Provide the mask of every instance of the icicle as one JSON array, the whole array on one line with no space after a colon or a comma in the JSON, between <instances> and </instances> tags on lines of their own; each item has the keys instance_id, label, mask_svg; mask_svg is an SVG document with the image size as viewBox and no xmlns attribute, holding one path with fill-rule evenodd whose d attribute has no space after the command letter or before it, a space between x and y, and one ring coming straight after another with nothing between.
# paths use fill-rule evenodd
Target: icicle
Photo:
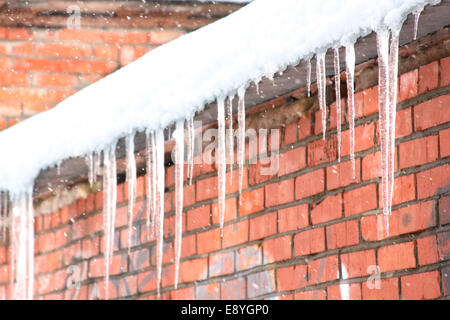
<instances>
[{"instance_id":1,"label":"icicle","mask_svg":"<svg viewBox=\"0 0 450 320\"><path fill-rule=\"evenodd\" d=\"M350 135L350 156L352 167L352 171L353 179L357 178L356 177L355 158L354 154L355 128L355 111L354 88L355 59L354 44L350 44L345 47L346 57L346 67L347 89L347 98L349 119Z\"/></svg>"},{"instance_id":2,"label":"icicle","mask_svg":"<svg viewBox=\"0 0 450 320\"><path fill-rule=\"evenodd\" d=\"M56 166L57 172L57 176L60 176L61 174L61 167L62 161L58 161L57 164L57 168Z\"/></svg>"},{"instance_id":3,"label":"icicle","mask_svg":"<svg viewBox=\"0 0 450 320\"><path fill-rule=\"evenodd\" d=\"M88 180L91 187L93 186L94 182L95 167L94 160L94 154L92 153L90 153L85 159L86 164L88 168Z\"/></svg>"},{"instance_id":4,"label":"icicle","mask_svg":"<svg viewBox=\"0 0 450 320\"><path fill-rule=\"evenodd\" d=\"M127 165L126 172L126 178L128 182L128 255L130 254L132 234L133 229L132 225L132 221L135 201L136 193L136 163L134 153L134 139L135 135L134 133L127 136L126 141L126 150L127 154L126 161Z\"/></svg>"},{"instance_id":5,"label":"icicle","mask_svg":"<svg viewBox=\"0 0 450 320\"><path fill-rule=\"evenodd\" d=\"M176 289L178 284L179 267L179 263L181 255L182 237L182 224L183 202L184 160L184 121L181 120L176 123L176 134L175 138L176 142L175 151L175 210L175 245L174 243L175 251L175 270L174 283Z\"/></svg>"},{"instance_id":6,"label":"icicle","mask_svg":"<svg viewBox=\"0 0 450 320\"><path fill-rule=\"evenodd\" d=\"M309 98L311 94L311 61L309 60L307 60L306 65L307 71L306 69L307 75L307 92Z\"/></svg>"},{"instance_id":7,"label":"icicle","mask_svg":"<svg viewBox=\"0 0 450 320\"><path fill-rule=\"evenodd\" d=\"M224 100L219 98L217 103L218 113L218 148L216 156L216 160L218 164L218 194L219 216L220 222L221 236L223 236L223 229L225 209L226 183L226 151L225 144L226 146L225 135L225 113Z\"/></svg>"},{"instance_id":8,"label":"icicle","mask_svg":"<svg viewBox=\"0 0 450 320\"><path fill-rule=\"evenodd\" d=\"M153 199L153 189L154 171L152 171L153 167L153 163L152 154L154 152L154 148L151 142L152 137L148 130L146 133L146 184L147 188L146 205L146 218L147 232L149 236L151 222L155 221L151 217L152 212L154 212Z\"/></svg>"},{"instance_id":9,"label":"icicle","mask_svg":"<svg viewBox=\"0 0 450 320\"><path fill-rule=\"evenodd\" d=\"M388 158L388 210L390 216L392 203L394 186L394 168L395 146L396 115L397 86L398 70L398 59L399 37L400 29L391 32L391 36L388 71L389 73L389 113L387 125L389 141L388 142L387 152ZM386 232L388 232L387 228Z\"/></svg>"},{"instance_id":10,"label":"icicle","mask_svg":"<svg viewBox=\"0 0 450 320\"><path fill-rule=\"evenodd\" d=\"M231 97L228 97L228 104L227 113L229 126L228 130L227 141L226 145L228 146L228 152L230 176L229 185L232 185L232 172L234 160L234 142L233 121L233 97L229 96Z\"/></svg>"},{"instance_id":11,"label":"icicle","mask_svg":"<svg viewBox=\"0 0 450 320\"><path fill-rule=\"evenodd\" d=\"M325 53L317 54L316 71L317 83L318 89L320 110L322 111L322 121L323 139L325 139L326 131L327 110L326 101L326 80L325 57Z\"/></svg>"},{"instance_id":12,"label":"icicle","mask_svg":"<svg viewBox=\"0 0 450 320\"><path fill-rule=\"evenodd\" d=\"M187 150L188 171L187 175L188 175L189 183L191 186L192 182L194 167L194 162L195 140L195 133L194 122L194 118L192 115L191 117L187 119L187 145L188 143Z\"/></svg>"},{"instance_id":13,"label":"icicle","mask_svg":"<svg viewBox=\"0 0 450 320\"><path fill-rule=\"evenodd\" d=\"M419 23L420 16L423 10L423 8L421 8L413 12L414 20L414 24L413 35L414 33L413 39L414 41L417 40L418 27Z\"/></svg>"},{"instance_id":14,"label":"icicle","mask_svg":"<svg viewBox=\"0 0 450 320\"><path fill-rule=\"evenodd\" d=\"M338 162L342 161L341 160L341 104L340 81L340 65L339 48L335 48L334 51L334 64L335 80L336 102L337 127L337 131L338 151Z\"/></svg>"},{"instance_id":15,"label":"icicle","mask_svg":"<svg viewBox=\"0 0 450 320\"><path fill-rule=\"evenodd\" d=\"M159 298L160 292L162 269L163 246L164 230L164 189L165 185L164 158L164 134L162 129L156 131L155 137L156 147L156 166L157 190L156 217L155 225L156 231L156 252L157 274L157 294Z\"/></svg>"},{"instance_id":16,"label":"icicle","mask_svg":"<svg viewBox=\"0 0 450 320\"><path fill-rule=\"evenodd\" d=\"M388 158L389 140L389 131L388 127L389 119L389 60L389 31L385 30L377 32L378 70L379 68L379 123L380 133L381 155L382 183L382 193L383 211L385 222L385 231L387 235L389 228L389 217L390 213L389 198L389 162Z\"/></svg>"},{"instance_id":17,"label":"icicle","mask_svg":"<svg viewBox=\"0 0 450 320\"><path fill-rule=\"evenodd\" d=\"M241 87L239 90L238 95L239 100L238 105L238 135L237 156L237 160L239 168L239 194L241 194L242 190L243 169L245 158L245 88Z\"/></svg>"},{"instance_id":18,"label":"icicle","mask_svg":"<svg viewBox=\"0 0 450 320\"><path fill-rule=\"evenodd\" d=\"M99 152L95 152L93 155L93 160L94 164L93 171L93 182L96 183L97 181L97 177L100 173L101 161L101 153Z\"/></svg>"},{"instance_id":19,"label":"icicle","mask_svg":"<svg viewBox=\"0 0 450 320\"><path fill-rule=\"evenodd\" d=\"M114 248L115 215L116 211L117 188L116 165L115 151L116 145L115 143L104 150L104 155L103 194L103 207L104 227L105 249L104 255L105 263L105 299L108 299L109 295L109 280L111 259Z\"/></svg>"},{"instance_id":20,"label":"icicle","mask_svg":"<svg viewBox=\"0 0 450 320\"><path fill-rule=\"evenodd\" d=\"M20 300L30 300L33 298L34 270L34 215L32 193L33 188L31 186L27 191L22 194L14 196L12 200L12 220L10 244L11 250L11 282L13 289L13 298Z\"/></svg>"}]
</instances>

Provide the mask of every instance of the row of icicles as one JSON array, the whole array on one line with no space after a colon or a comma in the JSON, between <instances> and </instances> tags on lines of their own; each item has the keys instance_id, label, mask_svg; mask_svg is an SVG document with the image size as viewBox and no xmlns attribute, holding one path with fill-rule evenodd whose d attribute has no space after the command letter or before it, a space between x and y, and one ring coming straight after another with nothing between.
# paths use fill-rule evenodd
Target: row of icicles
<instances>
[{"instance_id":1,"label":"row of icicles","mask_svg":"<svg viewBox=\"0 0 450 320\"><path fill-rule=\"evenodd\" d=\"M383 214L385 218L385 232L388 234L394 181L395 127L397 87L399 30L390 31L386 29L377 32L377 41L379 76L379 113L381 152ZM7 192L0 193L0 204L1 222L0 235L6 240L6 228L9 224L11 259L11 284L14 284L13 299L33 299L34 214L33 210L32 187L25 192L15 196L9 197ZM162 267L164 227L164 193L165 181L164 158L164 130L146 131L146 170L147 174L146 223L149 235L154 233L156 240L157 295L160 294ZM105 248L105 298L108 299L110 268L114 245L114 234L117 192L116 142L101 152L96 152L87 156L86 160L89 170L89 181L92 185L96 180L98 175L103 174L103 204ZM188 162L187 183L192 184L195 133L193 115L186 120L176 121L176 129L173 135L175 139L175 264L174 285L176 289L179 281L179 266L181 251L184 172L184 159ZM233 96L217 100L218 116L218 138L216 156L218 167L218 197L221 234L223 237L226 191L226 157L230 166L230 171L234 161L233 108ZM350 131L350 158L354 178L355 176L354 138L355 114L354 92L355 52L353 43L345 46L348 111L348 119ZM129 199L128 206L128 254L130 253L133 210L136 197L136 168L134 144L135 133L126 137L127 178ZM245 147L245 103L244 99L246 88L242 87L238 92L237 162L239 167L239 192L241 194ZM323 140L325 138L327 117L325 52L316 55L316 73L319 103L322 114ZM341 162L341 105L339 48L334 48L334 65L337 117L338 161ZM311 91L311 60L306 61L308 97ZM416 11L415 15L414 39L416 39L417 27L420 11ZM226 136L226 123L227 119L229 131ZM7 212L11 211L10 219Z\"/></svg>"}]
</instances>

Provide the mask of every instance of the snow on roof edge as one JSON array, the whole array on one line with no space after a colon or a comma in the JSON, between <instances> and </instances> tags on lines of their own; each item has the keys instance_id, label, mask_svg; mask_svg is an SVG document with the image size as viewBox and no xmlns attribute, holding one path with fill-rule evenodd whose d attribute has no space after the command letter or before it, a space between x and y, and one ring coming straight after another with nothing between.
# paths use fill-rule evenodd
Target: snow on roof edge
<instances>
[{"instance_id":1,"label":"snow on roof edge","mask_svg":"<svg viewBox=\"0 0 450 320\"><path fill-rule=\"evenodd\" d=\"M326 0L322 1L294 0L275 1L271 0L257 0L226 17L154 50L134 62L76 93L50 110L28 119L0 133L0 150L8 150L8 155L0 157L0 190L7 190L14 194L28 189L41 170L54 165L63 159L81 156L93 151L101 150L118 139L134 131L163 128L177 120L202 110L205 105L221 97L235 94L239 89L264 76L268 77L303 59L332 47L343 45L380 28L397 28L409 13L428 4L436 4L440 2L435 0L365 0L356 2L352 0Z\"/></svg>"}]
</instances>

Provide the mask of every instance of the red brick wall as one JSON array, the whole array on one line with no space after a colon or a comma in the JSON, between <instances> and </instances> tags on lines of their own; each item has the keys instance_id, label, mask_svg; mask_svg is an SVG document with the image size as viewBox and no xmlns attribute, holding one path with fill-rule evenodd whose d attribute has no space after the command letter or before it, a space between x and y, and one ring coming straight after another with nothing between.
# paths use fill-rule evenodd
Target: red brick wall
<instances>
[{"instance_id":1,"label":"red brick wall","mask_svg":"<svg viewBox=\"0 0 450 320\"><path fill-rule=\"evenodd\" d=\"M237 299L260 298L299 299L340 299L346 291L351 299L431 299L449 296L450 248L450 89L449 84L450 56L401 75L397 118L396 175L393 208L388 237L377 229L383 222L381 210L377 88L370 88L356 94L356 179L352 179L349 159L348 124L343 120L343 160L338 164L336 153L335 104L331 105L327 142L322 141L320 114L289 124L283 129L280 141L280 170L276 176L260 176L260 164L247 165L244 171L243 194L238 196L237 171L233 172L233 185L228 187L223 241L220 236L217 202L217 175L214 167L196 165L193 184L185 186L183 225L184 230L179 290L173 290L174 183L172 167L167 168L165 234L162 299ZM102 191L56 212L36 217L35 266L35 297L39 299L89 299L104 295ZM127 258L127 189L125 184L118 185L118 205L116 227L116 244L111 271L110 298L156 299L155 241L147 232L145 221L145 176L138 179L138 199L135 210L131 257ZM0 250L0 297L10 297L7 245L3 243ZM70 289L67 284L76 278L81 281L80 290ZM120 49L110 63L119 64ZM371 285L378 282L374 273L379 269L379 289ZM142 39L134 34L130 39ZM31 71L33 77L41 72Z\"/></svg>"},{"instance_id":2,"label":"red brick wall","mask_svg":"<svg viewBox=\"0 0 450 320\"><path fill-rule=\"evenodd\" d=\"M34 114L47 110L77 91L138 58L157 46L169 41L187 32L183 27L166 29L156 28L141 29L131 28L84 28L78 29L56 28L26 28L0 27L0 131Z\"/></svg>"}]
</instances>

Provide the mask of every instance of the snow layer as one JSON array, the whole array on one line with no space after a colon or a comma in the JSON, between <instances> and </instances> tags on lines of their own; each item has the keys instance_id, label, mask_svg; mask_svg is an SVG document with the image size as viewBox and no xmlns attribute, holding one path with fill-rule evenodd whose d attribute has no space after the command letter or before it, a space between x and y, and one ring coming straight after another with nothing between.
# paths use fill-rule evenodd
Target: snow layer
<instances>
[{"instance_id":1,"label":"snow layer","mask_svg":"<svg viewBox=\"0 0 450 320\"><path fill-rule=\"evenodd\" d=\"M0 133L0 149L4 155L0 159L0 188L16 193L25 191L33 182L41 170L54 165L62 159L80 156L103 149L112 144L119 138L138 130L157 130L183 118L187 118L210 102L236 93L238 89L264 76L269 77L291 65L295 65L303 58L307 58L331 48L351 43L374 30L388 27L394 28L401 24L408 14L436 0L326 0L320 1L298 0L256 0L227 17L160 47L150 52L136 61L73 95L48 112L42 113Z\"/></svg>"}]
</instances>

